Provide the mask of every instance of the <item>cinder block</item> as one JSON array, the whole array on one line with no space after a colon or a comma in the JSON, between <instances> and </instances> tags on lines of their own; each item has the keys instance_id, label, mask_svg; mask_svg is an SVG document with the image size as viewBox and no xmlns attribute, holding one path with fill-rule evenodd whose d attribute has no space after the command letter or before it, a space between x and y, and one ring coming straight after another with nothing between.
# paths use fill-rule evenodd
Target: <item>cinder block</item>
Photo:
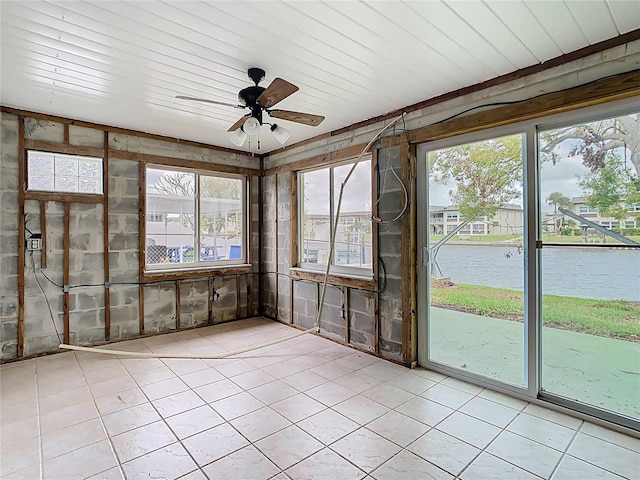
<instances>
[{"instance_id":1,"label":"cinder block","mask_svg":"<svg viewBox=\"0 0 640 480\"><path fill-rule=\"evenodd\" d=\"M64 139L64 125L61 123L25 117L25 137L29 139L56 142L61 143Z\"/></svg>"},{"instance_id":2,"label":"cinder block","mask_svg":"<svg viewBox=\"0 0 640 480\"><path fill-rule=\"evenodd\" d=\"M74 125L69 125L69 139L71 144L76 145L87 146L99 148L103 148L104 144L104 132L98 129L82 127Z\"/></svg>"},{"instance_id":3,"label":"cinder block","mask_svg":"<svg viewBox=\"0 0 640 480\"><path fill-rule=\"evenodd\" d=\"M0 328L2 328L2 332L4 332L4 323L10 324L10 322L4 320L14 318L17 314L17 299L12 297L6 297L2 296L4 297L0 297L0 318L4 319L0 324Z\"/></svg>"},{"instance_id":4,"label":"cinder block","mask_svg":"<svg viewBox=\"0 0 640 480\"><path fill-rule=\"evenodd\" d=\"M109 161L109 175L110 179L115 178L121 177L138 180L138 162L126 160L119 159L116 157L112 157ZM110 186L111 188L111 182L109 182Z\"/></svg>"}]
</instances>

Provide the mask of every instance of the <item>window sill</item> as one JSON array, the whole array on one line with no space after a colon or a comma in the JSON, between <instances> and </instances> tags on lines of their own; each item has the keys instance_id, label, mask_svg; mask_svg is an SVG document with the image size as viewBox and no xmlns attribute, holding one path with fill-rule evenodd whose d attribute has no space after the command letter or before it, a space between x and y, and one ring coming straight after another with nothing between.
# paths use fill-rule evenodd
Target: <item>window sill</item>
<instances>
[{"instance_id":1,"label":"window sill","mask_svg":"<svg viewBox=\"0 0 640 480\"><path fill-rule=\"evenodd\" d=\"M252 264L240 264L236 265L228 265L211 267L197 268L192 268L157 270L148 270L143 272L142 281L144 282L164 280L176 280L194 278L203 278L226 275L242 274L251 273Z\"/></svg>"},{"instance_id":2,"label":"window sill","mask_svg":"<svg viewBox=\"0 0 640 480\"><path fill-rule=\"evenodd\" d=\"M352 275L341 273L339 274L330 274L328 277L328 282L329 284L356 288L364 290L374 291L377 290L377 282L369 276ZM291 278L296 279L314 281L320 283L324 282L325 273L317 270L306 269L298 267L289 268Z\"/></svg>"}]
</instances>

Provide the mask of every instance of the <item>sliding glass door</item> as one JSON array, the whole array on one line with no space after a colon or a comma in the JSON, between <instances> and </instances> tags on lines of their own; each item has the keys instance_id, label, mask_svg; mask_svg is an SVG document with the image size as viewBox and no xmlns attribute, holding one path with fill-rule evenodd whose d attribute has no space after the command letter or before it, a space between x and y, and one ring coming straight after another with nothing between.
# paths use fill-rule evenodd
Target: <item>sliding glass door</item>
<instances>
[{"instance_id":1,"label":"sliding glass door","mask_svg":"<svg viewBox=\"0 0 640 480\"><path fill-rule=\"evenodd\" d=\"M525 225L523 198L524 133L515 133L430 150L427 154L428 180L427 254L429 275L428 304L429 327L428 354L429 361L517 386L525 386L525 332L526 324L524 291Z\"/></svg>"},{"instance_id":2,"label":"sliding glass door","mask_svg":"<svg viewBox=\"0 0 640 480\"><path fill-rule=\"evenodd\" d=\"M601 107L554 116L503 128L421 145L418 151L419 236L423 245L421 274L418 279L419 299L419 363L433 369L533 399L545 400L640 431L640 116L633 102L617 102Z\"/></svg>"},{"instance_id":3,"label":"sliding glass door","mask_svg":"<svg viewBox=\"0 0 640 480\"><path fill-rule=\"evenodd\" d=\"M542 372L541 381L542 393L636 419L640 418L640 227L640 129L637 112L575 123L563 123L556 127L540 129L538 135L541 227L538 240L541 247L541 272Z\"/></svg>"}]
</instances>

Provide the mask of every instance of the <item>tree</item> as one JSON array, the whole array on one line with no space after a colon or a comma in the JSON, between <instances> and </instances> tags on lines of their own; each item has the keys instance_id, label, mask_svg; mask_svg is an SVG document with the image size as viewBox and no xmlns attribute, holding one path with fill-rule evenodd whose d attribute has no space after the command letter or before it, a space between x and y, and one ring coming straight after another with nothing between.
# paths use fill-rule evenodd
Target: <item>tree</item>
<instances>
[{"instance_id":1,"label":"tree","mask_svg":"<svg viewBox=\"0 0 640 480\"><path fill-rule=\"evenodd\" d=\"M554 205L554 219L557 218L558 216L559 208L565 208L571 205L571 200L560 192L553 192L547 197L546 201L548 205ZM556 233L558 232L558 228L560 228L560 232L562 235L562 228L563 224L562 220L558 221L554 220L554 228Z\"/></svg>"},{"instance_id":2,"label":"tree","mask_svg":"<svg viewBox=\"0 0 640 480\"><path fill-rule=\"evenodd\" d=\"M624 168L615 152L609 151L606 157L613 157L603 162L603 166L590 172L579 182L585 192L587 205L598 210L603 217L611 217L619 221L621 226L629 214L626 204L640 203L640 180L631 173L629 169Z\"/></svg>"},{"instance_id":3,"label":"tree","mask_svg":"<svg viewBox=\"0 0 640 480\"><path fill-rule=\"evenodd\" d=\"M452 203L458 205L461 216L471 220L483 214L489 219L495 216L500 206L520 197L522 193L523 150L521 134L503 137L449 148L433 152L429 156L431 177L435 181L446 185L452 178L457 184L449 193Z\"/></svg>"},{"instance_id":4,"label":"tree","mask_svg":"<svg viewBox=\"0 0 640 480\"><path fill-rule=\"evenodd\" d=\"M619 149L625 149L628 153L628 160L632 167L626 166L633 169L637 176L640 172L640 114L630 114L609 119L543 132L540 135L539 151L545 160L550 160L555 164L560 157L557 147L566 141L576 140L569 150L569 156L582 155L584 165L593 171L603 167L607 159L607 153Z\"/></svg>"},{"instance_id":5,"label":"tree","mask_svg":"<svg viewBox=\"0 0 640 480\"><path fill-rule=\"evenodd\" d=\"M554 213L558 212L559 208L564 208L571 205L571 200L560 192L553 192L548 196L546 200L547 204L554 206Z\"/></svg>"},{"instance_id":6,"label":"tree","mask_svg":"<svg viewBox=\"0 0 640 480\"><path fill-rule=\"evenodd\" d=\"M561 155L559 146L570 141L569 156L581 156L583 165L591 171L579 181L584 190L587 205L598 209L601 215L615 218L622 221L629 215L624 204L640 203L640 114L630 114L617 117L540 133L539 151L543 161L559 162Z\"/></svg>"},{"instance_id":7,"label":"tree","mask_svg":"<svg viewBox=\"0 0 640 480\"><path fill-rule=\"evenodd\" d=\"M236 236L240 227L240 220L238 212L233 212L226 214L218 211L210 213L202 210L199 221L200 232L206 235L213 236L215 244L218 236L222 235L231 236ZM204 175L200 175L200 199L212 198L240 200L242 189L242 184L241 180ZM168 171L162 174L153 185L156 192L171 196L194 197L196 189L194 174L182 172ZM193 214L182 214L181 224L185 227L195 231L195 218Z\"/></svg>"}]
</instances>

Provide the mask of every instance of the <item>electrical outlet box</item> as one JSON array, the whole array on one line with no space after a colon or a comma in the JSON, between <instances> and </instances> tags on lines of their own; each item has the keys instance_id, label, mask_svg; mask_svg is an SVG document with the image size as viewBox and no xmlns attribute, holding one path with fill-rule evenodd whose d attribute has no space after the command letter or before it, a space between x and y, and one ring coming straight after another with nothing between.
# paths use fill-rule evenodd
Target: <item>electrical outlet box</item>
<instances>
[{"instance_id":1,"label":"electrical outlet box","mask_svg":"<svg viewBox=\"0 0 640 480\"><path fill-rule=\"evenodd\" d=\"M34 234L33 236L29 238L26 242L26 249L32 251L38 251L42 250L42 240L39 234Z\"/></svg>"}]
</instances>

